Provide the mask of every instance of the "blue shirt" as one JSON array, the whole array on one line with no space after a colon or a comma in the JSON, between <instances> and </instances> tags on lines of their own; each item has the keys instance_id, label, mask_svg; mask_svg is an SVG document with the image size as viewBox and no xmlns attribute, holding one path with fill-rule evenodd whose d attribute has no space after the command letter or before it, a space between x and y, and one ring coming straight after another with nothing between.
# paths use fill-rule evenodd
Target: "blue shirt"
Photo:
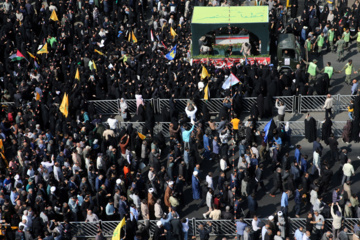
<instances>
[{"instance_id":1,"label":"blue shirt","mask_svg":"<svg viewBox=\"0 0 360 240\"><path fill-rule=\"evenodd\" d=\"M295 194L294 200L296 204L301 204L301 195L298 189L296 189Z\"/></svg>"},{"instance_id":2,"label":"blue shirt","mask_svg":"<svg viewBox=\"0 0 360 240\"><path fill-rule=\"evenodd\" d=\"M281 207L287 207L288 205L288 196L286 192L283 192L281 199Z\"/></svg>"},{"instance_id":3,"label":"blue shirt","mask_svg":"<svg viewBox=\"0 0 360 240\"><path fill-rule=\"evenodd\" d=\"M301 153L299 149L297 148L296 147L295 154L295 158L298 164L299 164L300 159L301 155Z\"/></svg>"},{"instance_id":4,"label":"blue shirt","mask_svg":"<svg viewBox=\"0 0 360 240\"><path fill-rule=\"evenodd\" d=\"M301 168L302 172L307 172L307 161L303 158L301 158Z\"/></svg>"},{"instance_id":5,"label":"blue shirt","mask_svg":"<svg viewBox=\"0 0 360 240\"><path fill-rule=\"evenodd\" d=\"M282 141L280 137L277 138L277 140L274 136L273 140L277 143L275 144L281 145L282 143Z\"/></svg>"},{"instance_id":6,"label":"blue shirt","mask_svg":"<svg viewBox=\"0 0 360 240\"><path fill-rule=\"evenodd\" d=\"M354 82L351 88L351 94L354 95L356 94L358 87L358 82L355 83Z\"/></svg>"},{"instance_id":7,"label":"blue shirt","mask_svg":"<svg viewBox=\"0 0 360 240\"><path fill-rule=\"evenodd\" d=\"M109 216L114 215L114 213L115 209L113 204L109 204L109 202L106 206L106 215L107 215Z\"/></svg>"},{"instance_id":8,"label":"blue shirt","mask_svg":"<svg viewBox=\"0 0 360 240\"><path fill-rule=\"evenodd\" d=\"M204 134L203 138L203 142L205 150L210 151L209 146L209 138Z\"/></svg>"},{"instance_id":9,"label":"blue shirt","mask_svg":"<svg viewBox=\"0 0 360 240\"><path fill-rule=\"evenodd\" d=\"M182 131L182 137L184 142L190 142L190 135L192 131L193 131L195 126L193 125L191 129L187 131L187 130Z\"/></svg>"},{"instance_id":10,"label":"blue shirt","mask_svg":"<svg viewBox=\"0 0 360 240\"><path fill-rule=\"evenodd\" d=\"M247 225L248 224L238 221L240 222L236 222L236 226L237 234L242 236L244 232L245 228Z\"/></svg>"},{"instance_id":11,"label":"blue shirt","mask_svg":"<svg viewBox=\"0 0 360 240\"><path fill-rule=\"evenodd\" d=\"M301 232L298 228L295 232L294 236L296 239L297 240L302 240L303 236L303 232Z\"/></svg>"},{"instance_id":12,"label":"blue shirt","mask_svg":"<svg viewBox=\"0 0 360 240\"><path fill-rule=\"evenodd\" d=\"M13 205L15 206L16 204L16 200L15 202L16 198L20 195L19 194L18 192L14 192L12 191L10 195L10 199Z\"/></svg>"}]
</instances>

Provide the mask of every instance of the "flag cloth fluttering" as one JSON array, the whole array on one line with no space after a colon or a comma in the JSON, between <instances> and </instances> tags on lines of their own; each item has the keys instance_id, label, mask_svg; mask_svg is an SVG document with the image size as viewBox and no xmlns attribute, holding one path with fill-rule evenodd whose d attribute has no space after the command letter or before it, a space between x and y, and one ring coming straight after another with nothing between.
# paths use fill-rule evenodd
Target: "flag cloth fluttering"
<instances>
[{"instance_id":1,"label":"flag cloth fluttering","mask_svg":"<svg viewBox=\"0 0 360 240\"><path fill-rule=\"evenodd\" d=\"M205 79L206 77L210 77L211 76L208 72L206 68L203 66L202 68L201 79Z\"/></svg>"},{"instance_id":2,"label":"flag cloth fluttering","mask_svg":"<svg viewBox=\"0 0 360 240\"><path fill-rule=\"evenodd\" d=\"M167 53L165 57L169 60L173 60L175 58L176 54L176 49L177 45L175 45L171 50L169 53Z\"/></svg>"},{"instance_id":3,"label":"flag cloth fluttering","mask_svg":"<svg viewBox=\"0 0 360 240\"><path fill-rule=\"evenodd\" d=\"M177 34L176 33L172 27L170 27L170 33L173 39L174 39Z\"/></svg>"},{"instance_id":4,"label":"flag cloth fluttering","mask_svg":"<svg viewBox=\"0 0 360 240\"><path fill-rule=\"evenodd\" d=\"M99 54L105 56L105 54L95 49L94 51Z\"/></svg>"},{"instance_id":5,"label":"flag cloth fluttering","mask_svg":"<svg viewBox=\"0 0 360 240\"><path fill-rule=\"evenodd\" d=\"M36 57L34 55L27 51L28 55L32 58L35 59Z\"/></svg>"},{"instance_id":6,"label":"flag cloth fluttering","mask_svg":"<svg viewBox=\"0 0 360 240\"><path fill-rule=\"evenodd\" d=\"M138 135L141 140L147 139L146 138L146 136L142 134L139 132L138 131Z\"/></svg>"},{"instance_id":7,"label":"flag cloth fluttering","mask_svg":"<svg viewBox=\"0 0 360 240\"><path fill-rule=\"evenodd\" d=\"M154 42L154 37L152 29L151 32L151 41Z\"/></svg>"},{"instance_id":8,"label":"flag cloth fluttering","mask_svg":"<svg viewBox=\"0 0 360 240\"><path fill-rule=\"evenodd\" d=\"M41 49L36 53L38 54L45 54L49 53L47 49L47 43L44 44L46 45L43 45Z\"/></svg>"},{"instance_id":9,"label":"flag cloth fluttering","mask_svg":"<svg viewBox=\"0 0 360 240\"><path fill-rule=\"evenodd\" d=\"M79 80L80 82L80 75L78 67L75 75L75 79Z\"/></svg>"},{"instance_id":10,"label":"flag cloth fluttering","mask_svg":"<svg viewBox=\"0 0 360 240\"><path fill-rule=\"evenodd\" d=\"M51 15L50 18L51 20L55 21L59 21L55 10L53 10Z\"/></svg>"},{"instance_id":11,"label":"flag cloth fluttering","mask_svg":"<svg viewBox=\"0 0 360 240\"><path fill-rule=\"evenodd\" d=\"M223 84L222 87L224 89L229 89L230 87L235 85L239 83L241 84L240 80L232 73L230 75Z\"/></svg>"},{"instance_id":12,"label":"flag cloth fluttering","mask_svg":"<svg viewBox=\"0 0 360 240\"><path fill-rule=\"evenodd\" d=\"M209 88L209 83L208 83L205 88L204 91L204 100L209 100L210 95Z\"/></svg>"},{"instance_id":13,"label":"flag cloth fluttering","mask_svg":"<svg viewBox=\"0 0 360 240\"><path fill-rule=\"evenodd\" d=\"M50 43L51 47L53 47L54 42L58 42L57 41L55 37L52 37L46 41L49 43Z\"/></svg>"},{"instance_id":14,"label":"flag cloth fluttering","mask_svg":"<svg viewBox=\"0 0 360 240\"><path fill-rule=\"evenodd\" d=\"M68 115L68 105L69 107L68 95L65 93L61 104L59 108L60 112L64 114L65 117L69 116Z\"/></svg>"},{"instance_id":15,"label":"flag cloth fluttering","mask_svg":"<svg viewBox=\"0 0 360 240\"><path fill-rule=\"evenodd\" d=\"M120 240L121 238L121 229L124 228L122 227L126 225L125 218L125 216L121 221L116 228L113 233L112 240Z\"/></svg>"},{"instance_id":16,"label":"flag cloth fluttering","mask_svg":"<svg viewBox=\"0 0 360 240\"><path fill-rule=\"evenodd\" d=\"M8 162L6 158L5 157L3 141L4 140L0 139L0 153L1 157L4 161L7 167L8 167Z\"/></svg>"},{"instance_id":17,"label":"flag cloth fluttering","mask_svg":"<svg viewBox=\"0 0 360 240\"><path fill-rule=\"evenodd\" d=\"M16 53L17 54L14 54L9 57L11 60L12 61L19 61L26 58L24 56L18 49Z\"/></svg>"},{"instance_id":18,"label":"flag cloth fluttering","mask_svg":"<svg viewBox=\"0 0 360 240\"><path fill-rule=\"evenodd\" d=\"M133 30L131 34L132 36L132 41L135 43L137 43L137 38L136 38L134 33Z\"/></svg>"}]
</instances>

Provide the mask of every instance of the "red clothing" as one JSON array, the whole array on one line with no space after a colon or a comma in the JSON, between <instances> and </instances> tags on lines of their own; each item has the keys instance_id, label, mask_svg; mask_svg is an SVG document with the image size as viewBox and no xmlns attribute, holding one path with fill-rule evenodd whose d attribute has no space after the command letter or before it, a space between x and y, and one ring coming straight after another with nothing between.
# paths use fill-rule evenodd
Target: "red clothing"
<instances>
[{"instance_id":1,"label":"red clothing","mask_svg":"<svg viewBox=\"0 0 360 240\"><path fill-rule=\"evenodd\" d=\"M126 153L126 148L129 142L130 137L126 136L123 136L120 141L120 145L119 143L121 149L121 153L124 154ZM123 144L121 144L121 143L125 137L127 137L127 141Z\"/></svg>"}]
</instances>

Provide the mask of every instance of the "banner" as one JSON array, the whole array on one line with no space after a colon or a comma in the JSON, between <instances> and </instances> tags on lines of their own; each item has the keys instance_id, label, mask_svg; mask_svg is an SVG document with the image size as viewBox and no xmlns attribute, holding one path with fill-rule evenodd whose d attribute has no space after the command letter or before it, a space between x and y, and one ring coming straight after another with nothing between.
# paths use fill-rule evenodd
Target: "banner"
<instances>
[{"instance_id":1,"label":"banner","mask_svg":"<svg viewBox=\"0 0 360 240\"><path fill-rule=\"evenodd\" d=\"M231 58L211 59L206 58L198 59L193 59L193 63L200 63L204 64L210 61L210 63L217 66L221 66L224 65L224 67L231 68L234 64L236 65L245 61L245 57L243 58ZM248 64L252 65L256 63L255 62L259 64L266 65L270 64L270 57L249 57L248 59L247 57Z\"/></svg>"}]
</instances>

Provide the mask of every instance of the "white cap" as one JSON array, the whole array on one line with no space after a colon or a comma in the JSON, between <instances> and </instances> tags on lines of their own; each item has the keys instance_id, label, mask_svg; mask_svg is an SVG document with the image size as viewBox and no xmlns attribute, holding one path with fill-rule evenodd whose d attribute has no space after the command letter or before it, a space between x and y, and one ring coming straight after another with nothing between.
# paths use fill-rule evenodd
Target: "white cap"
<instances>
[{"instance_id":1,"label":"white cap","mask_svg":"<svg viewBox=\"0 0 360 240\"><path fill-rule=\"evenodd\" d=\"M19 180L19 178L20 178L18 174L16 174L14 178L15 180Z\"/></svg>"},{"instance_id":2,"label":"white cap","mask_svg":"<svg viewBox=\"0 0 360 240\"><path fill-rule=\"evenodd\" d=\"M171 181L170 180L169 185L173 185L174 183L175 182Z\"/></svg>"},{"instance_id":3,"label":"white cap","mask_svg":"<svg viewBox=\"0 0 360 240\"><path fill-rule=\"evenodd\" d=\"M117 179L116 182L116 184L121 184L122 180L121 179Z\"/></svg>"},{"instance_id":4,"label":"white cap","mask_svg":"<svg viewBox=\"0 0 360 240\"><path fill-rule=\"evenodd\" d=\"M271 221L274 220L274 216L272 215L268 217L269 218L267 219Z\"/></svg>"},{"instance_id":5,"label":"white cap","mask_svg":"<svg viewBox=\"0 0 360 240\"><path fill-rule=\"evenodd\" d=\"M110 152L113 148L113 146L110 145L109 148Z\"/></svg>"},{"instance_id":6,"label":"white cap","mask_svg":"<svg viewBox=\"0 0 360 240\"><path fill-rule=\"evenodd\" d=\"M282 216L283 214L283 212L282 211L278 211L277 215L278 213L278 216Z\"/></svg>"},{"instance_id":7,"label":"white cap","mask_svg":"<svg viewBox=\"0 0 360 240\"><path fill-rule=\"evenodd\" d=\"M97 144L98 143L98 139L95 139L93 143L93 144Z\"/></svg>"},{"instance_id":8,"label":"white cap","mask_svg":"<svg viewBox=\"0 0 360 240\"><path fill-rule=\"evenodd\" d=\"M56 191L56 187L54 186L53 185L50 189L50 190L52 193Z\"/></svg>"},{"instance_id":9,"label":"white cap","mask_svg":"<svg viewBox=\"0 0 360 240\"><path fill-rule=\"evenodd\" d=\"M153 193L154 191L154 189L153 188L149 188L148 191L149 193Z\"/></svg>"},{"instance_id":10,"label":"white cap","mask_svg":"<svg viewBox=\"0 0 360 240\"><path fill-rule=\"evenodd\" d=\"M193 174L195 176L199 175L198 174L198 171L194 171Z\"/></svg>"},{"instance_id":11,"label":"white cap","mask_svg":"<svg viewBox=\"0 0 360 240\"><path fill-rule=\"evenodd\" d=\"M162 226L162 222L161 221L157 221L157 223L156 223L158 227L161 227Z\"/></svg>"}]
</instances>

